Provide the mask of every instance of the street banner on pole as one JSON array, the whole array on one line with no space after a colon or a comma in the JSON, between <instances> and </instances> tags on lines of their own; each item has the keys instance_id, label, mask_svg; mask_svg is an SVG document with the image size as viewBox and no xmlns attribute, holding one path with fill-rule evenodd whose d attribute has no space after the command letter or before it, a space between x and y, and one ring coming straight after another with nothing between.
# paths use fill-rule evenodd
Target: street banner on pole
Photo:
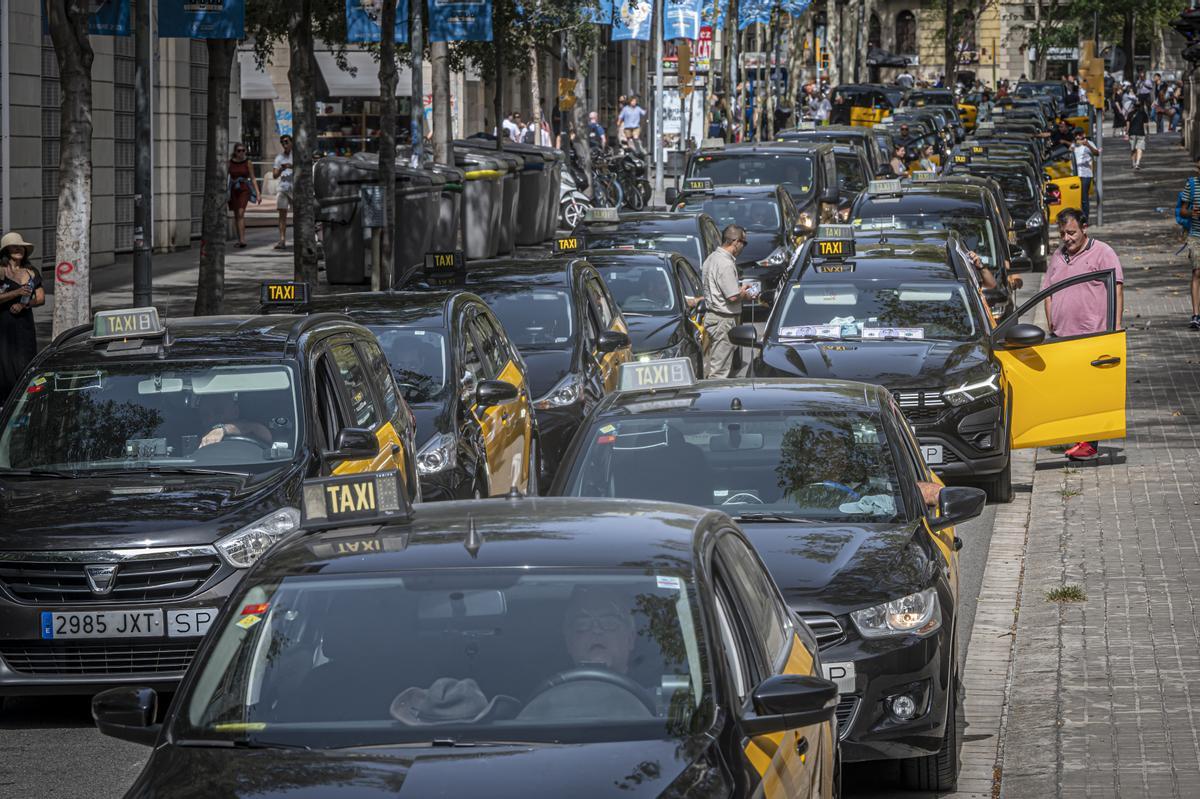
<instances>
[{"instance_id":1,"label":"street banner on pole","mask_svg":"<svg viewBox=\"0 0 1200 799\"><path fill-rule=\"evenodd\" d=\"M785 12L793 16L800 16L806 11L811 3L811 0L780 0L780 9Z\"/></svg>"},{"instance_id":2,"label":"street banner on pole","mask_svg":"<svg viewBox=\"0 0 1200 799\"><path fill-rule=\"evenodd\" d=\"M711 65L713 42L713 28L706 24L700 28L698 39L695 51L694 64L694 70L698 73L705 73L709 72Z\"/></svg>"},{"instance_id":3,"label":"street banner on pole","mask_svg":"<svg viewBox=\"0 0 1200 799\"><path fill-rule=\"evenodd\" d=\"M158 0L158 35L163 38L224 39L244 39L245 0L224 0L220 3L208 2L197 2L193 0Z\"/></svg>"},{"instance_id":4,"label":"street banner on pole","mask_svg":"<svg viewBox=\"0 0 1200 799\"><path fill-rule=\"evenodd\" d=\"M653 8L649 0L615 0L613 20L612 41L638 40L643 41L649 41L653 20Z\"/></svg>"},{"instance_id":5,"label":"street banner on pole","mask_svg":"<svg viewBox=\"0 0 1200 799\"><path fill-rule=\"evenodd\" d=\"M471 41L493 41L491 0L429 0L429 40L436 42Z\"/></svg>"},{"instance_id":6,"label":"street banner on pole","mask_svg":"<svg viewBox=\"0 0 1200 799\"><path fill-rule=\"evenodd\" d=\"M743 30L752 24L759 23L764 25L769 24L774 0L741 0L738 9L738 29Z\"/></svg>"},{"instance_id":7,"label":"street banner on pole","mask_svg":"<svg viewBox=\"0 0 1200 799\"><path fill-rule=\"evenodd\" d=\"M614 0L596 0L595 4L585 7L582 12L583 19L594 24L605 25L611 25L613 20L613 10Z\"/></svg>"},{"instance_id":8,"label":"street banner on pole","mask_svg":"<svg viewBox=\"0 0 1200 799\"><path fill-rule=\"evenodd\" d=\"M89 17L88 29L89 35L103 35L126 36L131 34L130 0L93 0L93 9ZM48 19L44 1L41 4L42 31L43 35L49 36Z\"/></svg>"},{"instance_id":9,"label":"street banner on pole","mask_svg":"<svg viewBox=\"0 0 1200 799\"><path fill-rule=\"evenodd\" d=\"M715 29L723 29L725 16L728 9L728 0L719 0L715 3L708 0L702 4L701 12L702 16L702 25L711 27ZM714 21L714 5L716 6Z\"/></svg>"},{"instance_id":10,"label":"street banner on pole","mask_svg":"<svg viewBox=\"0 0 1200 799\"><path fill-rule=\"evenodd\" d=\"M668 0L665 7L664 30L664 36L665 40L678 39L696 40L699 36L701 11L703 0Z\"/></svg>"},{"instance_id":11,"label":"street banner on pole","mask_svg":"<svg viewBox=\"0 0 1200 799\"><path fill-rule=\"evenodd\" d=\"M355 43L379 42L381 38L380 23L382 16L382 0L346 0L347 42ZM408 0L396 0L396 16L394 30L395 41L399 43L409 43L409 11Z\"/></svg>"}]
</instances>

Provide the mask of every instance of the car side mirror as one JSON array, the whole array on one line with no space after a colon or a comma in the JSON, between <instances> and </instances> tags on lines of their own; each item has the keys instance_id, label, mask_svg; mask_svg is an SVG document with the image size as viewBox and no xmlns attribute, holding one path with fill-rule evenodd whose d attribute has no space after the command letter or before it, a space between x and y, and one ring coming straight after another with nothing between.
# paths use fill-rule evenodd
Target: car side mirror
<instances>
[{"instance_id":1,"label":"car side mirror","mask_svg":"<svg viewBox=\"0 0 1200 799\"><path fill-rule=\"evenodd\" d=\"M939 515L929 520L930 528L936 531L944 529L977 517L981 514L986 503L986 494L982 489L962 486L948 486L941 489L938 503Z\"/></svg>"},{"instance_id":2,"label":"car side mirror","mask_svg":"<svg viewBox=\"0 0 1200 799\"><path fill-rule=\"evenodd\" d=\"M516 400L518 396L518 391L517 387L507 382L499 380L482 380L478 385L475 394L477 403L480 407L485 408L503 404Z\"/></svg>"},{"instance_id":3,"label":"car side mirror","mask_svg":"<svg viewBox=\"0 0 1200 799\"><path fill-rule=\"evenodd\" d=\"M1010 245L1009 248L1010 256L1011 260L1015 261L1019 259L1027 259L1027 254L1023 247L1016 245Z\"/></svg>"},{"instance_id":4,"label":"car side mirror","mask_svg":"<svg viewBox=\"0 0 1200 799\"><path fill-rule=\"evenodd\" d=\"M759 342L757 330L753 324L748 323L737 325L731 328L728 335L731 342L736 345L746 347L759 347Z\"/></svg>"},{"instance_id":5,"label":"car side mirror","mask_svg":"<svg viewBox=\"0 0 1200 799\"><path fill-rule=\"evenodd\" d=\"M476 396L478 384L478 379L472 371L468 370L461 376L459 389L461 400L465 403L472 402Z\"/></svg>"},{"instance_id":6,"label":"car side mirror","mask_svg":"<svg viewBox=\"0 0 1200 799\"><path fill-rule=\"evenodd\" d=\"M599 334L597 342L597 349L602 353L607 353L631 346L630 338L625 332L610 330L605 330Z\"/></svg>"},{"instance_id":7,"label":"car side mirror","mask_svg":"<svg viewBox=\"0 0 1200 799\"><path fill-rule=\"evenodd\" d=\"M798 221L793 228L793 236L798 237L810 236L814 233L815 229L813 225L808 224Z\"/></svg>"},{"instance_id":8,"label":"car side mirror","mask_svg":"<svg viewBox=\"0 0 1200 799\"><path fill-rule=\"evenodd\" d=\"M1011 272L1031 272L1033 269L1033 263L1031 259L1025 256L1011 258Z\"/></svg>"},{"instance_id":9,"label":"car side mirror","mask_svg":"<svg viewBox=\"0 0 1200 799\"><path fill-rule=\"evenodd\" d=\"M326 461L333 460L365 460L375 458L379 453L379 445L377 437L372 430L364 428L343 428L338 434L336 441L336 448L332 451L324 451L323 457Z\"/></svg>"},{"instance_id":10,"label":"car side mirror","mask_svg":"<svg viewBox=\"0 0 1200 799\"><path fill-rule=\"evenodd\" d=\"M891 178L893 175L892 171L889 165L881 165L876 168L875 173L876 178L884 179Z\"/></svg>"},{"instance_id":11,"label":"car side mirror","mask_svg":"<svg viewBox=\"0 0 1200 799\"><path fill-rule=\"evenodd\" d=\"M98 729L102 734L142 745L153 746L163 725L156 723L158 705L157 693L154 689L143 687L119 687L103 691L92 698L92 715Z\"/></svg>"},{"instance_id":12,"label":"car side mirror","mask_svg":"<svg viewBox=\"0 0 1200 799\"><path fill-rule=\"evenodd\" d=\"M836 684L824 678L809 675L781 674L766 678L752 693L753 715L742 719L741 725L745 733L751 736L782 732L786 730L824 723L833 718L838 702L838 689Z\"/></svg>"},{"instance_id":13,"label":"car side mirror","mask_svg":"<svg viewBox=\"0 0 1200 799\"><path fill-rule=\"evenodd\" d=\"M672 187L667 187L665 190L665 195L664 197L666 205L669 207L674 205L678 199L678 192L676 188Z\"/></svg>"},{"instance_id":14,"label":"car side mirror","mask_svg":"<svg viewBox=\"0 0 1200 799\"><path fill-rule=\"evenodd\" d=\"M1041 344L1045 339L1046 334L1041 328L1035 325L1026 323L1020 323L1012 326L1005 332L1004 344L1011 348L1021 348L1035 346Z\"/></svg>"},{"instance_id":15,"label":"car side mirror","mask_svg":"<svg viewBox=\"0 0 1200 799\"><path fill-rule=\"evenodd\" d=\"M821 201L825 203L837 203L840 199L839 191L837 186L827 186L822 193L821 197Z\"/></svg>"}]
</instances>

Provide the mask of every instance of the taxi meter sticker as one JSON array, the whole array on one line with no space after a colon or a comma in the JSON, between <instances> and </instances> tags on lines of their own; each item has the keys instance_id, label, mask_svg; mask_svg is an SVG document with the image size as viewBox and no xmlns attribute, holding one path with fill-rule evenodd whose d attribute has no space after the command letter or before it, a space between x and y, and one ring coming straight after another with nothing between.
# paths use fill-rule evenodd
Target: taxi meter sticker
<instances>
[{"instance_id":1,"label":"taxi meter sticker","mask_svg":"<svg viewBox=\"0 0 1200 799\"><path fill-rule=\"evenodd\" d=\"M262 616L256 614L252 614L243 617L234 623L238 626L244 629L249 629L261 621L262 621Z\"/></svg>"},{"instance_id":2,"label":"taxi meter sticker","mask_svg":"<svg viewBox=\"0 0 1200 799\"><path fill-rule=\"evenodd\" d=\"M672 589L677 591L682 589L682 584L680 578L676 576L656 575L656 584L658 588Z\"/></svg>"},{"instance_id":3,"label":"taxi meter sticker","mask_svg":"<svg viewBox=\"0 0 1200 799\"><path fill-rule=\"evenodd\" d=\"M924 328L880 327L870 328L864 327L862 331L862 339L885 339L889 338L908 339L913 339L915 340L924 338Z\"/></svg>"}]
</instances>

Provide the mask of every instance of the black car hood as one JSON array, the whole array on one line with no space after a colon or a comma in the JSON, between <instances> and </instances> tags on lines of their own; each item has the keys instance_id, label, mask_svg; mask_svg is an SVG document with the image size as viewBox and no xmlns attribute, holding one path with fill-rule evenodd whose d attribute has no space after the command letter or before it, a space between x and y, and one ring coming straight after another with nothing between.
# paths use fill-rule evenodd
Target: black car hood
<instances>
[{"instance_id":1,"label":"black car hood","mask_svg":"<svg viewBox=\"0 0 1200 799\"><path fill-rule=\"evenodd\" d=\"M765 347L762 356L764 364L781 374L800 377L845 379L880 384L891 389L945 386L956 382L957 377L978 368L989 361L988 349L979 341L957 342L935 340L883 341L844 340L839 342L823 342L784 344L771 342Z\"/></svg>"},{"instance_id":2,"label":"black car hood","mask_svg":"<svg viewBox=\"0 0 1200 799\"><path fill-rule=\"evenodd\" d=\"M920 522L900 524L803 524L742 522L742 526L790 605L799 610L823 610L836 615L904 596L927 586L936 566L929 556L932 543Z\"/></svg>"},{"instance_id":3,"label":"black car hood","mask_svg":"<svg viewBox=\"0 0 1200 799\"><path fill-rule=\"evenodd\" d=\"M569 745L522 745L448 749L372 748L317 751L216 749L169 746L158 750L129 794L129 799L198 799L246 797L257 799L374 799L435 796L454 797L486 796L496 799L536 796L595 796L616 793L630 797L660 796L688 766L687 747L667 740Z\"/></svg>"},{"instance_id":4,"label":"black car hood","mask_svg":"<svg viewBox=\"0 0 1200 799\"><path fill-rule=\"evenodd\" d=\"M784 237L781 233L747 232L747 243L737 259L738 267L754 267L759 266L757 262L765 258L783 244Z\"/></svg>"},{"instance_id":5,"label":"black car hood","mask_svg":"<svg viewBox=\"0 0 1200 799\"><path fill-rule=\"evenodd\" d=\"M527 368L527 375L533 399L538 399L546 395L562 379L571 371L574 364L573 350L545 349L521 351Z\"/></svg>"},{"instance_id":6,"label":"black car hood","mask_svg":"<svg viewBox=\"0 0 1200 799\"><path fill-rule=\"evenodd\" d=\"M672 338L679 329L681 321L679 316L647 316L625 315L624 317L632 344L633 353L638 353L659 350L670 346Z\"/></svg>"},{"instance_id":7,"label":"black car hood","mask_svg":"<svg viewBox=\"0 0 1200 799\"><path fill-rule=\"evenodd\" d=\"M297 503L303 464L282 464L280 471L257 476L141 474L65 479L0 479L0 550L112 549L211 544L222 536L285 505Z\"/></svg>"}]
</instances>

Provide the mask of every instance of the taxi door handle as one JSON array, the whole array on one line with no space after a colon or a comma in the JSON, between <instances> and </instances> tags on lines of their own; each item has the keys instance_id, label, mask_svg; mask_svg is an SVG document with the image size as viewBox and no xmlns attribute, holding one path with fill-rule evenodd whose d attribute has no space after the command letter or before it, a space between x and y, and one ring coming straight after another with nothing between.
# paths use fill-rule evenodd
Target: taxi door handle
<instances>
[{"instance_id":1,"label":"taxi door handle","mask_svg":"<svg viewBox=\"0 0 1200 799\"><path fill-rule=\"evenodd\" d=\"M400 454L402 448L399 444L393 443L391 446L391 451L393 456L396 456Z\"/></svg>"},{"instance_id":2,"label":"taxi door handle","mask_svg":"<svg viewBox=\"0 0 1200 799\"><path fill-rule=\"evenodd\" d=\"M1100 367L1117 365L1121 362L1121 358L1117 356L1104 356L1090 362L1093 367Z\"/></svg>"},{"instance_id":3,"label":"taxi door handle","mask_svg":"<svg viewBox=\"0 0 1200 799\"><path fill-rule=\"evenodd\" d=\"M803 756L807 754L809 748L809 744L806 737L800 737L796 743L796 750L798 755Z\"/></svg>"}]
</instances>

